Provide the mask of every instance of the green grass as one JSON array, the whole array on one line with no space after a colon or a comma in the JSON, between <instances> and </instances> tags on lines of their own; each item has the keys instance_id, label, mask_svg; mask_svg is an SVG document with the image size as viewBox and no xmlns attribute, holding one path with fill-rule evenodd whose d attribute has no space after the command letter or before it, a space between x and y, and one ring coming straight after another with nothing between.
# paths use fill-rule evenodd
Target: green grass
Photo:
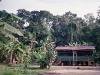
<instances>
[{"instance_id":1,"label":"green grass","mask_svg":"<svg viewBox=\"0 0 100 75\"><path fill-rule=\"evenodd\" d=\"M39 75L37 74L42 73L48 71L48 69L44 69L34 68L30 67L32 68L24 69L23 67L17 66L10 67L5 65L0 65L0 75Z\"/></svg>"}]
</instances>

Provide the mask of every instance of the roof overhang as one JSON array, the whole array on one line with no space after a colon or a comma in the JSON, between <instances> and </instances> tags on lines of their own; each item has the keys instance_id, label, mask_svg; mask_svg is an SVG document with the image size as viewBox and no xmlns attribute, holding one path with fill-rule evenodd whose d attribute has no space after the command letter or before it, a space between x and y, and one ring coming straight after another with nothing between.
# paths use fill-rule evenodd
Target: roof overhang
<instances>
[{"instance_id":1,"label":"roof overhang","mask_svg":"<svg viewBox=\"0 0 100 75\"><path fill-rule=\"evenodd\" d=\"M87 50L85 51L89 50L87 51L94 50L95 50L95 47L93 46L58 46L54 49L59 50Z\"/></svg>"}]
</instances>

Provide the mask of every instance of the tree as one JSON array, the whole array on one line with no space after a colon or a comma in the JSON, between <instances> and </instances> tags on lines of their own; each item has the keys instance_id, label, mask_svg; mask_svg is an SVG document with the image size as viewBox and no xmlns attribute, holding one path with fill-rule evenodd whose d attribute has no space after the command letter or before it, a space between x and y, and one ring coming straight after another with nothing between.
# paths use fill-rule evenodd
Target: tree
<instances>
[{"instance_id":1,"label":"tree","mask_svg":"<svg viewBox=\"0 0 100 75\"><path fill-rule=\"evenodd\" d=\"M86 26L82 28L82 40L89 43L90 41L91 43L91 33L92 31L90 27L88 26Z\"/></svg>"},{"instance_id":2,"label":"tree","mask_svg":"<svg viewBox=\"0 0 100 75\"><path fill-rule=\"evenodd\" d=\"M70 11L65 13L65 17L71 20L73 20L77 18L77 14L71 13Z\"/></svg>"},{"instance_id":3,"label":"tree","mask_svg":"<svg viewBox=\"0 0 100 75\"><path fill-rule=\"evenodd\" d=\"M39 43L37 44L41 46L41 42L44 41L44 43L47 36L48 36L48 32L46 28L46 27L40 25L36 22L34 22L30 24L27 28L27 32L31 34L33 34L31 35L35 38L34 39L33 41L37 41Z\"/></svg>"},{"instance_id":4,"label":"tree","mask_svg":"<svg viewBox=\"0 0 100 75\"><path fill-rule=\"evenodd\" d=\"M52 38L56 43L56 45L63 45L67 43L68 42L64 39L67 38L68 32L67 25L69 22L67 18L63 16L55 16L54 19L53 24L51 28Z\"/></svg>"},{"instance_id":5,"label":"tree","mask_svg":"<svg viewBox=\"0 0 100 75\"><path fill-rule=\"evenodd\" d=\"M56 52L55 48L55 44L56 43L52 42L49 41L46 45L47 54L48 62L48 67L50 68L53 63L55 62L56 56L57 55Z\"/></svg>"},{"instance_id":6,"label":"tree","mask_svg":"<svg viewBox=\"0 0 100 75\"><path fill-rule=\"evenodd\" d=\"M100 27L98 26L96 27L92 30L92 41L96 46L96 50L99 51L100 51L100 46L99 48L100 42Z\"/></svg>"},{"instance_id":7,"label":"tree","mask_svg":"<svg viewBox=\"0 0 100 75\"><path fill-rule=\"evenodd\" d=\"M100 5L97 11L97 19L100 19Z\"/></svg>"},{"instance_id":8,"label":"tree","mask_svg":"<svg viewBox=\"0 0 100 75\"><path fill-rule=\"evenodd\" d=\"M96 21L96 19L93 15L93 13L89 13L85 15L84 14L85 20L85 21L89 27L93 29L94 28L97 26Z\"/></svg>"},{"instance_id":9,"label":"tree","mask_svg":"<svg viewBox=\"0 0 100 75\"><path fill-rule=\"evenodd\" d=\"M30 35L31 33L33 37L34 35L34 40L32 41L37 41L38 43L39 44L35 46L39 46L39 47L43 45L41 45L42 43L41 44L42 41L45 42L45 40L48 35L47 31L48 29L47 30L48 25L47 27L48 24L47 24L50 20L51 18L52 20L52 14L47 11L41 11L43 10L39 11L31 11L31 12L24 9L19 9L17 15L23 19L25 21L29 23L29 27L28 25L25 29L25 33L24 33L26 36L27 37L27 41L31 39L28 39L30 37L25 34L29 34ZM45 23L44 21L45 19Z\"/></svg>"},{"instance_id":10,"label":"tree","mask_svg":"<svg viewBox=\"0 0 100 75\"><path fill-rule=\"evenodd\" d=\"M93 24L95 20L95 16L94 18L93 13L89 13L85 15L84 16L86 20L86 23L89 25Z\"/></svg>"}]
</instances>

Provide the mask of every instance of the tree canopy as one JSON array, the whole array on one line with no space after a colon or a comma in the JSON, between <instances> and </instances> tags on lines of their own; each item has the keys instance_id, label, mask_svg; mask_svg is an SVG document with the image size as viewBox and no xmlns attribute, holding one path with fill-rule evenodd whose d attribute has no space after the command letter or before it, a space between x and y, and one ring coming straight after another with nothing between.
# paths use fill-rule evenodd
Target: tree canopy
<instances>
[{"instance_id":1,"label":"tree canopy","mask_svg":"<svg viewBox=\"0 0 100 75\"><path fill-rule=\"evenodd\" d=\"M17 14L12 14L5 11L0 11L0 43L2 42L2 44L7 44L7 42L3 42L6 41L11 41L12 37L14 39L13 41L17 40L20 43L22 43L22 45L20 45L20 48L22 48L23 52L24 47L21 47L23 45L27 46L28 51L30 52L34 51L33 52L39 53L40 52L42 54L38 54L36 55L40 55L44 54L46 44L50 44L52 42L53 42L57 45L55 46L65 46L71 44L73 45L77 43L77 44L84 45L94 45L96 47L96 51L99 52L100 52L100 17L100 10L98 10L97 17L95 18L92 13L89 13L85 15L85 19L83 19L79 17L76 16L78 15L69 11L62 15L54 15L48 11L43 10L37 11L36 10L30 11L23 9L18 9L18 10ZM29 25L25 26L25 24L26 23ZM17 46L18 48L19 50L19 46ZM12 49L11 52L13 52ZM49 51L47 50L46 50L47 52ZM1 51L0 54L2 51L1 49ZM2 41L3 39L4 41ZM26 57L28 57L27 55ZM45 58L44 56L43 58ZM49 40L49 43L48 42ZM85 43L87 44L84 44ZM20 54L20 51L19 52ZM26 52L27 54L27 51Z\"/></svg>"}]
</instances>

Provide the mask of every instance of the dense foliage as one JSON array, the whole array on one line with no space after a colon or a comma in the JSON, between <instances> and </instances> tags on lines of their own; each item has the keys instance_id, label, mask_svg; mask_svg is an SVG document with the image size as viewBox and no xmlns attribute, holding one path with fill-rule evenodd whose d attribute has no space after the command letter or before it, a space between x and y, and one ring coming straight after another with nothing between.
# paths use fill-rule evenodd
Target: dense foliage
<instances>
[{"instance_id":1,"label":"dense foliage","mask_svg":"<svg viewBox=\"0 0 100 75\"><path fill-rule=\"evenodd\" d=\"M34 56L34 60L35 59L38 59L38 62L43 65L44 64L40 61L42 60L44 62L50 61L46 57L50 54L53 54L49 56L50 60L54 55L55 57L54 51L55 53L54 48L51 47L55 44L52 43L53 41L56 45L57 46L65 46L70 44L73 45L94 45L96 48L96 52L98 53L98 57L96 61L98 61L100 58L100 11L98 11L97 15L98 15L96 19L93 15L93 14L90 13L85 15L85 19L83 19L79 17L76 16L78 15L69 11L62 15L57 15L55 16L49 12L44 10L38 11L28 11L24 9L19 9L16 15L14 14L7 13L6 11L0 11L0 49L0 57L1 55L0 60L1 59L5 58L6 59L1 61L1 62L6 60L7 59L5 55L5 53L11 58L12 55L14 57L10 60L17 60L17 61L26 63L26 68L27 66L27 64L31 61L25 61L22 59L26 59L28 58L33 59L31 56ZM10 45L12 46L8 49L6 46ZM13 45L10 43L8 42L14 42ZM49 47L50 42L51 43L53 44ZM17 55L21 55L22 56L21 58ZM50 63L52 61L48 62ZM8 52L9 50L9 53L6 52ZM10 52L10 56L9 54ZM53 58L52 60L54 60ZM49 40L49 43L48 42Z\"/></svg>"}]
</instances>

